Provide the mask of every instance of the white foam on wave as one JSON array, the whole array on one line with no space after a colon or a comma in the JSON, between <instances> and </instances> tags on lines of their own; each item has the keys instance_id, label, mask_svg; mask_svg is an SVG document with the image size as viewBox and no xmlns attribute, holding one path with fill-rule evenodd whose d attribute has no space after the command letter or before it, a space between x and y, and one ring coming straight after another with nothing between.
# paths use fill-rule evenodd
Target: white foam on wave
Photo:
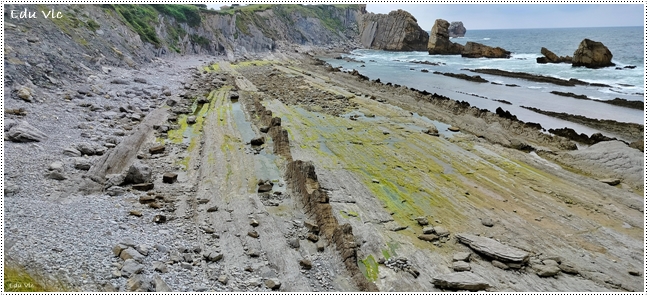
<instances>
[{"instance_id":1,"label":"white foam on wave","mask_svg":"<svg viewBox=\"0 0 648 296\"><path fill-rule=\"evenodd\" d=\"M492 38L483 38L483 40L490 40Z\"/></svg>"},{"instance_id":2,"label":"white foam on wave","mask_svg":"<svg viewBox=\"0 0 648 296\"><path fill-rule=\"evenodd\" d=\"M533 89L542 89L545 87L535 86L529 86L526 88Z\"/></svg>"}]
</instances>

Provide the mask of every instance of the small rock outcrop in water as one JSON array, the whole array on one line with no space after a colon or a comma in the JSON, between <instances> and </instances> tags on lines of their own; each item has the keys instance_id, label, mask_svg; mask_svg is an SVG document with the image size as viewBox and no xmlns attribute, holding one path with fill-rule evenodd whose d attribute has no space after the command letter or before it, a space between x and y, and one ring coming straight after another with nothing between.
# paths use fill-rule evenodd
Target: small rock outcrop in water
<instances>
[{"instance_id":1,"label":"small rock outcrop in water","mask_svg":"<svg viewBox=\"0 0 648 296\"><path fill-rule=\"evenodd\" d=\"M502 48L498 47L492 47L478 43L472 42L467 42L462 51L461 54L462 57L475 58L485 57L488 58L510 58L510 52Z\"/></svg>"},{"instance_id":2,"label":"small rock outcrop in water","mask_svg":"<svg viewBox=\"0 0 648 296\"><path fill-rule=\"evenodd\" d=\"M363 45L368 48L396 51L426 51L429 35L425 30L421 29L416 20L411 14L406 11L400 9L386 14L375 14L371 13L362 15L358 22L361 35L360 40Z\"/></svg>"},{"instance_id":3,"label":"small rock outcrop in water","mask_svg":"<svg viewBox=\"0 0 648 296\"><path fill-rule=\"evenodd\" d=\"M437 19L433 27L432 28L427 47L428 52L430 55L437 54L447 55L460 54L463 50L463 46L459 44L451 42L449 39L449 34L448 30L450 25L446 20L441 19Z\"/></svg>"},{"instance_id":4,"label":"small rock outcrop in water","mask_svg":"<svg viewBox=\"0 0 648 296\"><path fill-rule=\"evenodd\" d=\"M611 62L613 56L609 49L602 43L588 39L584 39L579 45L578 49L574 52L573 57L572 66L583 66L589 68L599 68L611 66L615 66L615 64Z\"/></svg>"},{"instance_id":5,"label":"small rock outcrop in water","mask_svg":"<svg viewBox=\"0 0 648 296\"><path fill-rule=\"evenodd\" d=\"M466 32L466 29L461 21L457 22L451 22L448 31L450 37L464 37Z\"/></svg>"},{"instance_id":6,"label":"small rock outcrop in water","mask_svg":"<svg viewBox=\"0 0 648 296\"><path fill-rule=\"evenodd\" d=\"M541 47L541 54L545 55L543 56L545 57L539 57L536 59L537 63L543 63L541 64L550 63L572 63L572 59L570 56L566 56L562 57L556 55L556 54L544 47Z\"/></svg>"}]
</instances>

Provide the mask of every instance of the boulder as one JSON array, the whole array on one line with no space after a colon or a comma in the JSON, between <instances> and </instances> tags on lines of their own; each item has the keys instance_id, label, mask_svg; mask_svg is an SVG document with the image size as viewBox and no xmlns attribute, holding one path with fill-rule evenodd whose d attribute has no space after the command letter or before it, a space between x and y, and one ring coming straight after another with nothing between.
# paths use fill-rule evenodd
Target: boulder
<instances>
[{"instance_id":1,"label":"boulder","mask_svg":"<svg viewBox=\"0 0 648 296\"><path fill-rule=\"evenodd\" d=\"M541 54L545 55L544 56L544 57L537 58L537 62L540 63L570 63L572 62L572 58L568 56L560 57L556 55L556 54L544 47L541 47Z\"/></svg>"},{"instance_id":2,"label":"boulder","mask_svg":"<svg viewBox=\"0 0 648 296\"><path fill-rule=\"evenodd\" d=\"M165 152L165 145L159 145L149 148L149 153L152 154L161 154Z\"/></svg>"},{"instance_id":3,"label":"boulder","mask_svg":"<svg viewBox=\"0 0 648 296\"><path fill-rule=\"evenodd\" d=\"M400 9L386 14L381 14L367 13L359 15L358 26L360 34L360 41L365 48L395 51L425 51L429 37L428 33L419 26L416 19L408 12Z\"/></svg>"},{"instance_id":4,"label":"boulder","mask_svg":"<svg viewBox=\"0 0 648 296\"><path fill-rule=\"evenodd\" d=\"M473 273L469 272L455 272L457 273L452 273L435 277L433 278L432 283L437 287L442 289L461 290L475 291L484 290L490 287L489 283L479 276Z\"/></svg>"},{"instance_id":5,"label":"boulder","mask_svg":"<svg viewBox=\"0 0 648 296\"><path fill-rule=\"evenodd\" d=\"M77 157L82 156L82 154L79 150L74 147L69 147L63 150L63 154L67 156Z\"/></svg>"},{"instance_id":6,"label":"boulder","mask_svg":"<svg viewBox=\"0 0 648 296\"><path fill-rule=\"evenodd\" d=\"M469 41L463 48L461 55L462 57L473 58L479 58L483 57L488 58L510 58L510 52L502 48L498 47L492 47L478 43Z\"/></svg>"},{"instance_id":7,"label":"boulder","mask_svg":"<svg viewBox=\"0 0 648 296\"><path fill-rule=\"evenodd\" d=\"M128 248L126 249L121 251L119 257L124 260L132 259L136 261L140 262L144 260L144 256L141 254L136 250L132 248Z\"/></svg>"},{"instance_id":8,"label":"boulder","mask_svg":"<svg viewBox=\"0 0 648 296\"><path fill-rule=\"evenodd\" d=\"M504 245L492 239L463 233L459 233L455 235L460 242L466 244L472 249L491 258L504 262L511 262L518 263L527 261L529 257L529 253L515 248Z\"/></svg>"},{"instance_id":9,"label":"boulder","mask_svg":"<svg viewBox=\"0 0 648 296\"><path fill-rule=\"evenodd\" d=\"M65 180L68 178L60 172L58 171L51 171L45 175L46 177L46 178L60 181Z\"/></svg>"},{"instance_id":10,"label":"boulder","mask_svg":"<svg viewBox=\"0 0 648 296\"><path fill-rule=\"evenodd\" d=\"M128 248L128 246L122 244L118 244L114 246L112 250L114 255L118 257L122 251Z\"/></svg>"},{"instance_id":11,"label":"boulder","mask_svg":"<svg viewBox=\"0 0 648 296\"><path fill-rule=\"evenodd\" d=\"M23 87L18 90L17 94L19 98L27 102L32 102L33 98L32 95L33 91L31 91L31 89L27 87Z\"/></svg>"},{"instance_id":12,"label":"boulder","mask_svg":"<svg viewBox=\"0 0 648 296\"><path fill-rule=\"evenodd\" d=\"M60 161L56 161L52 163L51 163L48 168L50 171L54 171L63 172L64 170L64 164Z\"/></svg>"},{"instance_id":13,"label":"boulder","mask_svg":"<svg viewBox=\"0 0 648 296\"><path fill-rule=\"evenodd\" d=\"M137 161L130 166L126 175L125 182L134 184L145 183L151 182L151 169L146 165L138 161Z\"/></svg>"},{"instance_id":14,"label":"boulder","mask_svg":"<svg viewBox=\"0 0 648 296\"><path fill-rule=\"evenodd\" d=\"M458 272L465 271L470 271L471 269L470 265L468 262L462 261L454 261L452 265L453 270Z\"/></svg>"},{"instance_id":15,"label":"boulder","mask_svg":"<svg viewBox=\"0 0 648 296\"><path fill-rule=\"evenodd\" d=\"M127 277L127 278L135 274L137 274L143 271L144 267L144 266L132 259L126 259L121 269L121 274L123 277Z\"/></svg>"},{"instance_id":16,"label":"boulder","mask_svg":"<svg viewBox=\"0 0 648 296\"><path fill-rule=\"evenodd\" d=\"M451 22L448 29L449 37L464 37L466 32L466 29L461 21L457 21L459 22Z\"/></svg>"},{"instance_id":17,"label":"boulder","mask_svg":"<svg viewBox=\"0 0 648 296\"><path fill-rule=\"evenodd\" d=\"M461 54L464 48L461 44L454 43L449 40L449 34L448 30L450 25L446 20L441 19L437 19L434 24L429 39L427 46L428 53L431 55L437 54L446 55L452 55Z\"/></svg>"},{"instance_id":18,"label":"boulder","mask_svg":"<svg viewBox=\"0 0 648 296\"><path fill-rule=\"evenodd\" d=\"M276 290L280 288L281 287L281 283L278 279L274 278L270 278L272 279L266 279L265 282L266 287L272 290Z\"/></svg>"},{"instance_id":19,"label":"boulder","mask_svg":"<svg viewBox=\"0 0 648 296\"><path fill-rule=\"evenodd\" d=\"M312 262L309 260L307 259L303 259L299 261L299 263L302 269L308 270L312 269Z\"/></svg>"},{"instance_id":20,"label":"boulder","mask_svg":"<svg viewBox=\"0 0 648 296\"><path fill-rule=\"evenodd\" d=\"M434 233L440 237L447 237L450 233L445 227L441 226L434 226L433 229L434 229Z\"/></svg>"},{"instance_id":21,"label":"boulder","mask_svg":"<svg viewBox=\"0 0 648 296\"><path fill-rule=\"evenodd\" d=\"M153 283L155 290L155 292L172 292L171 288L167 285L159 275L155 274L153 277Z\"/></svg>"},{"instance_id":22,"label":"boulder","mask_svg":"<svg viewBox=\"0 0 648 296\"><path fill-rule=\"evenodd\" d=\"M532 267L538 276L543 277L550 277L555 275L558 274L561 270L557 264L552 264L548 265L532 265Z\"/></svg>"},{"instance_id":23,"label":"boulder","mask_svg":"<svg viewBox=\"0 0 648 296\"><path fill-rule=\"evenodd\" d=\"M415 219L419 225L424 226L429 224L429 222L427 218L428 217L419 217L415 218Z\"/></svg>"},{"instance_id":24,"label":"boulder","mask_svg":"<svg viewBox=\"0 0 648 296\"><path fill-rule=\"evenodd\" d=\"M494 224L491 218L485 218L481 219L481 224L487 227L493 227L494 225Z\"/></svg>"},{"instance_id":25,"label":"boulder","mask_svg":"<svg viewBox=\"0 0 648 296\"><path fill-rule=\"evenodd\" d=\"M75 161L75 166L74 164L75 169L82 170L86 170L86 171L90 169L92 164L91 163L88 159L82 158L76 158Z\"/></svg>"},{"instance_id":26,"label":"boulder","mask_svg":"<svg viewBox=\"0 0 648 296\"><path fill-rule=\"evenodd\" d=\"M173 184L174 183L177 181L177 176L179 176L175 173L168 172L163 175L163 183Z\"/></svg>"},{"instance_id":27,"label":"boulder","mask_svg":"<svg viewBox=\"0 0 648 296\"><path fill-rule=\"evenodd\" d=\"M33 141L36 142L40 142L46 140L47 138L46 134L40 131L25 121L22 121L14 126L7 132L7 136L10 141L17 142L29 142Z\"/></svg>"},{"instance_id":28,"label":"boulder","mask_svg":"<svg viewBox=\"0 0 648 296\"><path fill-rule=\"evenodd\" d=\"M453 261L464 261L468 262L470 258L471 254L472 253L466 252L458 252L453 255Z\"/></svg>"},{"instance_id":29,"label":"boulder","mask_svg":"<svg viewBox=\"0 0 648 296\"><path fill-rule=\"evenodd\" d=\"M437 235L431 234L423 234L418 236L418 239L425 241L429 241L430 242L436 240L438 240L439 237Z\"/></svg>"},{"instance_id":30,"label":"boulder","mask_svg":"<svg viewBox=\"0 0 648 296\"><path fill-rule=\"evenodd\" d=\"M140 292L144 292L148 291L149 285L149 283L142 274L136 274L128 278L128 279L126 283L126 289L127 291L136 292L134 291Z\"/></svg>"},{"instance_id":31,"label":"boulder","mask_svg":"<svg viewBox=\"0 0 648 296\"><path fill-rule=\"evenodd\" d=\"M611 62L613 56L609 49L602 43L588 39L584 39L579 45L578 49L574 52L572 62L572 66L578 67L583 66L589 68L599 68L611 66L615 66L615 64Z\"/></svg>"}]
</instances>

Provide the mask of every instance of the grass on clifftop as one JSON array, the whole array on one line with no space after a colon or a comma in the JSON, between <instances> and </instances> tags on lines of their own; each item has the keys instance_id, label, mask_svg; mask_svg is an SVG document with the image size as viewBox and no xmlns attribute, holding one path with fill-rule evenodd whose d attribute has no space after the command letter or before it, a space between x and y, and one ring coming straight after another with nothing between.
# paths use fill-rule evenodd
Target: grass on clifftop
<instances>
[{"instance_id":1,"label":"grass on clifftop","mask_svg":"<svg viewBox=\"0 0 648 296\"><path fill-rule=\"evenodd\" d=\"M48 292L65 291L64 287L44 283L43 281L36 279L27 273L24 269L5 263L4 266L4 292Z\"/></svg>"},{"instance_id":2,"label":"grass on clifftop","mask_svg":"<svg viewBox=\"0 0 648 296\"><path fill-rule=\"evenodd\" d=\"M143 41L151 43L159 47L162 42L156 32L154 26L157 25L159 12L172 17L178 22L185 23L193 27L200 25L202 20L199 11L198 7L192 5L170 4L152 4L148 5L140 4L104 4L104 8L112 9L118 13L123 19L140 37ZM172 38L177 37L178 32L175 31L170 33Z\"/></svg>"}]
</instances>

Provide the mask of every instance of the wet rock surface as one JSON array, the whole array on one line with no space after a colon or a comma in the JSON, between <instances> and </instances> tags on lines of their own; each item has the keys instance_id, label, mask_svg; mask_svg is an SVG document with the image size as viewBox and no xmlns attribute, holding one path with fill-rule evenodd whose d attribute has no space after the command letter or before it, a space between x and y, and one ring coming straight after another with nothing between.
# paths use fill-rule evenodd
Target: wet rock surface
<instances>
[{"instance_id":1,"label":"wet rock surface","mask_svg":"<svg viewBox=\"0 0 648 296\"><path fill-rule=\"evenodd\" d=\"M30 105L26 110L28 122L48 136L41 142L4 142L7 156L5 179L5 216L7 256L22 265L51 274L81 291L246 291L411 291L472 290L505 291L642 290L640 276L627 275L640 269L642 228L640 196L621 187L630 180L625 176L604 176L594 179L551 167L544 158L510 148L514 138L558 155L573 166L589 163L601 172L611 167L626 171L627 157L617 163L601 154L609 149L629 152L620 146L570 152L561 149L563 140L549 137L508 117L481 111L441 96L375 82L348 73L328 72L305 57L298 66L219 62L220 72L203 69L215 62L209 57L187 57L175 60L157 60L137 71L114 67L87 89L81 81L69 89L85 97L49 101L47 106ZM529 266L506 258L518 257L515 252L488 251L494 244L480 242L461 233L485 232L479 237L508 242L530 254ZM432 124L412 115L413 111L456 128L452 135L439 125L437 138L421 132ZM261 162L269 154L286 166L277 166L277 176L256 176L272 162ZM607 248L623 267L595 251L621 241L627 249ZM420 193L405 194L393 205L383 192L415 190ZM443 205L417 210L417 194ZM537 241L537 229L552 229L560 222L562 230ZM267 127L264 144L253 147L245 143L262 135L259 127ZM16 110L29 103L20 98L6 99L7 106ZM536 255L550 251L566 256L561 262ZM158 115L172 97L177 111ZM191 107L196 96L214 112ZM621 180L615 187L598 181L607 177ZM496 217L493 228L484 226L484 217ZM471 238L474 252L456 237ZM380 169L358 170L374 166L373 156L381 160ZM187 124L187 118L197 111L195 124ZM269 190L258 192L260 178ZM238 102L231 101L231 89L236 89ZM53 173L62 174L66 179L44 177ZM5 119L17 120L20 115L7 114ZM490 256L503 260L498 268ZM121 78L130 84L109 83ZM392 232L393 224L406 228ZM251 130L238 130L247 122ZM141 76L147 84L134 81ZM594 230L590 225L606 225ZM492 184L511 184L501 188Z\"/></svg>"}]
</instances>

